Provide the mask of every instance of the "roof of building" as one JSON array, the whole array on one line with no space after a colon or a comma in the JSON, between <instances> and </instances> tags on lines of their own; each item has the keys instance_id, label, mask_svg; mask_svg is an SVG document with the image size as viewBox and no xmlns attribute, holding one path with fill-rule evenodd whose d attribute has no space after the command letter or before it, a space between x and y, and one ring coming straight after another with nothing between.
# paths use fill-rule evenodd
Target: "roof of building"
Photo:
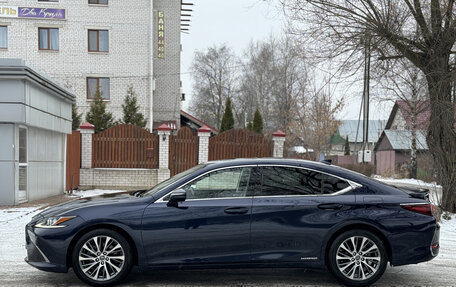
<instances>
[{"instance_id":1,"label":"roof of building","mask_svg":"<svg viewBox=\"0 0 456 287\"><path fill-rule=\"evenodd\" d=\"M292 151L296 153L301 154L309 152L309 153L313 153L315 151L312 149L307 149L303 146L294 146L290 148L290 151Z\"/></svg>"},{"instance_id":2,"label":"roof of building","mask_svg":"<svg viewBox=\"0 0 456 287\"><path fill-rule=\"evenodd\" d=\"M363 142L363 120L360 121L356 120L345 120L341 122L338 131L339 136L343 139L344 143L347 136L350 143ZM373 142L373 143L377 142L381 134L384 129L386 124L386 120L369 120L368 125L369 125L368 130L368 142Z\"/></svg>"},{"instance_id":3,"label":"roof of building","mask_svg":"<svg viewBox=\"0 0 456 287\"><path fill-rule=\"evenodd\" d=\"M384 139L388 140L392 150L410 150L412 142L412 132L409 130L385 130L382 134L375 148L376 151ZM428 147L424 131L416 130L417 142L417 150L428 150Z\"/></svg>"},{"instance_id":4,"label":"roof of building","mask_svg":"<svg viewBox=\"0 0 456 287\"><path fill-rule=\"evenodd\" d=\"M5 58L0 60L0 76L7 78L25 78L38 84L45 88L49 89L51 91L56 95L72 103L76 102L75 101L75 97L73 93L42 72L32 68L27 65L26 61L21 59L13 58Z\"/></svg>"},{"instance_id":5,"label":"roof of building","mask_svg":"<svg viewBox=\"0 0 456 287\"><path fill-rule=\"evenodd\" d=\"M194 128L198 129L204 126L206 126L210 129L213 134L218 134L219 132L219 130L209 125L201 120L190 114L182 110L180 111L181 117L181 122L182 126L184 124L182 120L182 118L184 118L186 122L190 122L194 125L196 125L196 127Z\"/></svg>"},{"instance_id":6,"label":"roof of building","mask_svg":"<svg viewBox=\"0 0 456 287\"><path fill-rule=\"evenodd\" d=\"M400 111L409 130L413 130L412 119L412 107L415 107L416 111L416 129L421 130L426 130L429 123L430 117L430 108L429 101L416 101L416 102L401 100L397 100L393 107L386 125L385 129L392 129L392 125L395 117L398 111Z\"/></svg>"}]
</instances>

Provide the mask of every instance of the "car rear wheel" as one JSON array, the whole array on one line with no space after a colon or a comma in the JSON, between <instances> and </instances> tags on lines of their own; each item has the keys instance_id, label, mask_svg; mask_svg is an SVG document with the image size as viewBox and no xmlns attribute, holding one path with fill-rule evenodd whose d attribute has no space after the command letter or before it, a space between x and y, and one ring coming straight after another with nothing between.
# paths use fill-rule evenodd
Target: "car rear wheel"
<instances>
[{"instance_id":1,"label":"car rear wheel","mask_svg":"<svg viewBox=\"0 0 456 287\"><path fill-rule=\"evenodd\" d=\"M83 281L93 286L106 286L115 284L119 282L127 276L132 266L132 259L131 248L128 242L123 236L116 232L108 229L101 229L91 231L83 235L77 242L72 254L72 260L73 268L77 276Z\"/></svg>"},{"instance_id":2,"label":"car rear wheel","mask_svg":"<svg viewBox=\"0 0 456 287\"><path fill-rule=\"evenodd\" d=\"M351 286L366 286L372 284L378 280L385 271L388 259L386 251L383 242L377 236L370 232L362 230L351 230L340 235L334 240L329 250L328 257L328 267L333 275L340 281L345 284Z\"/></svg>"}]
</instances>

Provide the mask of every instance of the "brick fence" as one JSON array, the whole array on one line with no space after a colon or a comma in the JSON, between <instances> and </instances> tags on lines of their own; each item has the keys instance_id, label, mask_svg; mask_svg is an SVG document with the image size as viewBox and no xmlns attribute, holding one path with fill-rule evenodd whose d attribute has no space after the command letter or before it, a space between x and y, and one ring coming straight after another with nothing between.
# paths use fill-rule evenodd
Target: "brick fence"
<instances>
[{"instance_id":1,"label":"brick fence","mask_svg":"<svg viewBox=\"0 0 456 287\"><path fill-rule=\"evenodd\" d=\"M81 138L81 158L80 181L80 189L87 189L97 188L108 189L124 189L128 190L149 188L169 178L171 173L169 162L171 128L164 124L157 129L159 143L158 146L158 168L154 169L138 168L93 168L93 144L94 126L89 123L85 123L80 126ZM197 151L199 164L207 162L209 157L210 128L204 126L198 130L198 149ZM272 153L273 157L283 157L283 147L285 139L285 133L278 131L273 134L272 140L273 142L273 149Z\"/></svg>"}]
</instances>

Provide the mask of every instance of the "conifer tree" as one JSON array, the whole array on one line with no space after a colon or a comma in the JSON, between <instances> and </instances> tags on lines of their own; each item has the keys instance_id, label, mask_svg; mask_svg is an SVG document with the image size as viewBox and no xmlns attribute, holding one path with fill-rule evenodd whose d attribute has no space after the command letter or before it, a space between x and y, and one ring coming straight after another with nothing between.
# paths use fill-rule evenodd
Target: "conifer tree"
<instances>
[{"instance_id":1,"label":"conifer tree","mask_svg":"<svg viewBox=\"0 0 456 287\"><path fill-rule=\"evenodd\" d=\"M139 113L139 107L137 103L137 97L132 85L130 85L127 91L127 95L124 101L124 104L122 104L123 114L123 118L121 122L125 124L131 124L136 125L140 127L145 128L147 124L147 121L144 116L140 111Z\"/></svg>"},{"instance_id":2,"label":"conifer tree","mask_svg":"<svg viewBox=\"0 0 456 287\"><path fill-rule=\"evenodd\" d=\"M350 149L348 137L347 135L345 141L345 145L344 149L345 147L344 155L350 155Z\"/></svg>"},{"instance_id":3,"label":"conifer tree","mask_svg":"<svg viewBox=\"0 0 456 287\"><path fill-rule=\"evenodd\" d=\"M250 131L253 131L253 126L252 122L249 121L247 124L246 128Z\"/></svg>"},{"instance_id":4,"label":"conifer tree","mask_svg":"<svg viewBox=\"0 0 456 287\"><path fill-rule=\"evenodd\" d=\"M94 125L95 127L95 132L97 133L106 129L110 127L114 124L112 113L106 111L106 104L102 98L102 93L99 88L97 88L94 99L90 105L90 109L86 116L86 121Z\"/></svg>"},{"instance_id":5,"label":"conifer tree","mask_svg":"<svg viewBox=\"0 0 456 287\"><path fill-rule=\"evenodd\" d=\"M82 114L78 112L77 108L75 104L73 104L72 107L72 130L78 130L81 124L81 120Z\"/></svg>"},{"instance_id":6,"label":"conifer tree","mask_svg":"<svg viewBox=\"0 0 456 287\"><path fill-rule=\"evenodd\" d=\"M220 132L223 132L234 128L234 118L232 110L231 99L228 97L226 101L226 105L224 114L222 120L220 130Z\"/></svg>"},{"instance_id":7,"label":"conifer tree","mask_svg":"<svg viewBox=\"0 0 456 287\"><path fill-rule=\"evenodd\" d=\"M252 130L255 132L259 134L263 134L263 120L261 115L258 109L258 107L255 112L253 121Z\"/></svg>"}]
</instances>

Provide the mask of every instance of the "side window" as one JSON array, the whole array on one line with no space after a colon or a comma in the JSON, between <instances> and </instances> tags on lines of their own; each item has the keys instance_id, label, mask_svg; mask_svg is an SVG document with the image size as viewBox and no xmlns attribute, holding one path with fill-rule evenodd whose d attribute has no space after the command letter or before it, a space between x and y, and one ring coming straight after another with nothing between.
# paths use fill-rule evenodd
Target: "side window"
<instances>
[{"instance_id":1,"label":"side window","mask_svg":"<svg viewBox=\"0 0 456 287\"><path fill-rule=\"evenodd\" d=\"M292 195L307 195L330 194L341 190L349 186L347 182L337 178L318 172L300 168L282 167L274 167L263 167L262 186L261 190L258 196L269 196Z\"/></svg>"},{"instance_id":2,"label":"side window","mask_svg":"<svg viewBox=\"0 0 456 287\"><path fill-rule=\"evenodd\" d=\"M182 187L187 192L187 199L202 199L219 198L242 197L246 196L248 191L252 170L251 168L234 168L230 169L226 169L212 172L189 183Z\"/></svg>"},{"instance_id":3,"label":"side window","mask_svg":"<svg viewBox=\"0 0 456 287\"><path fill-rule=\"evenodd\" d=\"M323 174L321 174L322 182L322 193L325 194L331 194L335 192L337 192L349 187L350 186L348 182L344 180L328 175L324 174Z\"/></svg>"}]
</instances>

